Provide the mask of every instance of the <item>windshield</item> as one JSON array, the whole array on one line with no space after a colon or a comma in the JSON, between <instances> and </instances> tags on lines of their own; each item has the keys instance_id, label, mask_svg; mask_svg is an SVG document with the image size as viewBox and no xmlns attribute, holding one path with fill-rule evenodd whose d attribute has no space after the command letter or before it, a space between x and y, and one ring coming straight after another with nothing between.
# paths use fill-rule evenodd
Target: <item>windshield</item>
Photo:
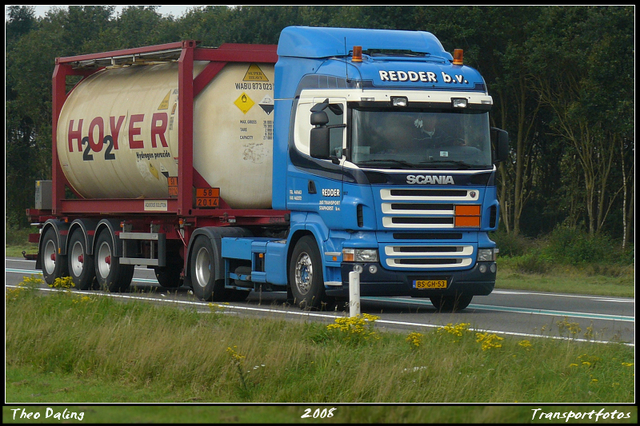
<instances>
[{"instance_id":1,"label":"windshield","mask_svg":"<svg viewBox=\"0 0 640 426\"><path fill-rule=\"evenodd\" d=\"M457 111L446 110L388 109L354 108L352 112L351 133L351 161L361 167L384 168L445 168L450 169L485 168L492 167L489 119L488 112L471 110Z\"/></svg>"}]
</instances>

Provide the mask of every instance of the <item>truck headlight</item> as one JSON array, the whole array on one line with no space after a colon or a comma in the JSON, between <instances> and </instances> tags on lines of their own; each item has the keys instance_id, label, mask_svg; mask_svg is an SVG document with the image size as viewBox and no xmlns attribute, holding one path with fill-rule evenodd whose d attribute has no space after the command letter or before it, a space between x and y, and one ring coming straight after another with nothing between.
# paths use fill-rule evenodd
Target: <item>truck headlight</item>
<instances>
[{"instance_id":1,"label":"truck headlight","mask_svg":"<svg viewBox=\"0 0 640 426\"><path fill-rule=\"evenodd\" d=\"M378 262L378 249L363 249L345 248L342 252L344 262L363 262L367 263L374 262Z\"/></svg>"},{"instance_id":2,"label":"truck headlight","mask_svg":"<svg viewBox=\"0 0 640 426\"><path fill-rule=\"evenodd\" d=\"M479 249L478 252L477 260L480 262L492 262L496 261L496 255L499 249L495 249L491 248L493 249Z\"/></svg>"}]
</instances>

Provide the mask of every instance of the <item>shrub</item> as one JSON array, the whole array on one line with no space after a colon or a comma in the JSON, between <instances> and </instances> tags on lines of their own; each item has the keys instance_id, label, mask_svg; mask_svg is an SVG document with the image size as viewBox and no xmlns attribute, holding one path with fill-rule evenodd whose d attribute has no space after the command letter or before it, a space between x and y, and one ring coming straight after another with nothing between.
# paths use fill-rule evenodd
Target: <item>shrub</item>
<instances>
[{"instance_id":1,"label":"shrub","mask_svg":"<svg viewBox=\"0 0 640 426\"><path fill-rule=\"evenodd\" d=\"M6 216L6 222L5 245L14 245L23 246L27 245L28 241L28 237L30 233L38 233L38 229L35 227L24 228L20 228L16 223Z\"/></svg>"},{"instance_id":2,"label":"shrub","mask_svg":"<svg viewBox=\"0 0 640 426\"><path fill-rule=\"evenodd\" d=\"M491 234L491 237L496 243L500 251L500 256L512 257L525 255L530 248L532 244L527 238L520 235L514 236L513 234L502 231L499 231Z\"/></svg>"},{"instance_id":3,"label":"shrub","mask_svg":"<svg viewBox=\"0 0 640 426\"><path fill-rule=\"evenodd\" d=\"M526 273L543 274L548 272L550 268L549 262L542 256L535 252L533 253L526 254L515 259L515 263L516 267L519 272Z\"/></svg>"},{"instance_id":4,"label":"shrub","mask_svg":"<svg viewBox=\"0 0 640 426\"><path fill-rule=\"evenodd\" d=\"M591 235L582 230L563 227L557 227L546 239L543 250L546 255L556 263L561 263L575 265L582 265L588 263L596 263L600 262L609 263L618 263L623 262L629 256L624 256L620 246L613 241L610 237L601 234Z\"/></svg>"}]
</instances>

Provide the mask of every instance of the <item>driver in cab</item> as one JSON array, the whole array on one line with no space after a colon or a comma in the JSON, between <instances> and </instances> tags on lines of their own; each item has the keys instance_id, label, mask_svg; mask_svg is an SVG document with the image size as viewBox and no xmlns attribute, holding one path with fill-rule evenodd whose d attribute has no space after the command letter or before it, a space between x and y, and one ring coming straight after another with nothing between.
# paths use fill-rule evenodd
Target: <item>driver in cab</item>
<instances>
[{"instance_id":1,"label":"driver in cab","mask_svg":"<svg viewBox=\"0 0 640 426\"><path fill-rule=\"evenodd\" d=\"M453 139L452 136L454 129L450 128L450 125L444 117L438 118L436 114L430 113L428 114L422 114L417 117L413 123L417 133L415 137L416 141L424 141L428 143L428 147L441 147L446 145L450 145Z\"/></svg>"}]
</instances>

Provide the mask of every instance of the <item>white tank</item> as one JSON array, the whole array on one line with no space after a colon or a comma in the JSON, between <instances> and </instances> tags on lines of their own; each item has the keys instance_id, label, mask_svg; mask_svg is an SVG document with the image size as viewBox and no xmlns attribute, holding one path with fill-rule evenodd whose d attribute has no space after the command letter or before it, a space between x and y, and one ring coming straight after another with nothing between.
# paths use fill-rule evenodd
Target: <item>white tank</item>
<instances>
[{"instance_id":1,"label":"white tank","mask_svg":"<svg viewBox=\"0 0 640 426\"><path fill-rule=\"evenodd\" d=\"M105 69L80 82L69 95L61 111L57 132L57 153L64 174L77 193L86 198L168 198L178 196L169 186L178 175L178 66L175 62ZM273 129L273 65L241 63L227 65L196 98L194 108L193 164L196 171L212 188L220 188L220 196L231 208L271 208ZM194 76L204 69L205 63L195 63Z\"/></svg>"}]
</instances>

